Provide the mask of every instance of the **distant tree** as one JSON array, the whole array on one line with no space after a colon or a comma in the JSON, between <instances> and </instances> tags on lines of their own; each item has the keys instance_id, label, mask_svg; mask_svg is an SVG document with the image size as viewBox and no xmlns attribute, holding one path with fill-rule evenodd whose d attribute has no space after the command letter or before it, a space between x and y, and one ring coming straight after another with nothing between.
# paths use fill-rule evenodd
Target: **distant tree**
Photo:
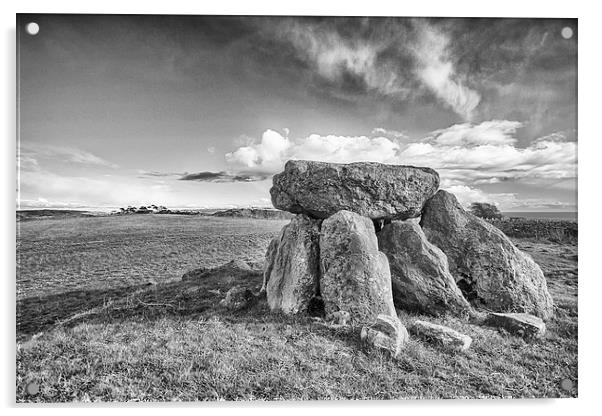
<instances>
[{"instance_id":1,"label":"distant tree","mask_svg":"<svg viewBox=\"0 0 602 416\"><path fill-rule=\"evenodd\" d=\"M481 202L476 202L471 204L470 209L471 213L476 216L481 218L488 219L500 219L504 216L502 214L496 206L492 204Z\"/></svg>"}]
</instances>

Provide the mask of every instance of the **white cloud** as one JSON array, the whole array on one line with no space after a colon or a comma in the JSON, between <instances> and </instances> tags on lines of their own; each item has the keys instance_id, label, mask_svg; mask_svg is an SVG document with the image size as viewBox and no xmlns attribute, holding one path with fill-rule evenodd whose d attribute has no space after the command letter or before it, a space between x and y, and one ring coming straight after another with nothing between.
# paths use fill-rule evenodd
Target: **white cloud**
<instances>
[{"instance_id":1,"label":"white cloud","mask_svg":"<svg viewBox=\"0 0 602 416\"><path fill-rule=\"evenodd\" d=\"M17 201L17 209L40 208L70 208L75 209L80 208L84 208L87 206L80 203L69 202L63 201L54 200L50 201L47 199L40 197L36 199L22 199Z\"/></svg>"},{"instance_id":2,"label":"white cloud","mask_svg":"<svg viewBox=\"0 0 602 416\"><path fill-rule=\"evenodd\" d=\"M344 163L359 161L375 161L385 163L395 163L397 154L401 148L399 144L385 137L349 136L343 136L331 135L323 136L316 134L312 134L302 139L291 140L272 130L266 130L263 134L261 140L239 148L233 152L226 154L226 161L236 167L256 171L275 173L282 170L284 163L290 159L305 159Z\"/></svg>"},{"instance_id":3,"label":"white cloud","mask_svg":"<svg viewBox=\"0 0 602 416\"><path fill-rule=\"evenodd\" d=\"M43 158L62 161L72 162L87 165L93 165L114 168L118 166L110 162L89 152L83 150L70 147L54 146L37 143L20 144L20 146L21 158L39 159Z\"/></svg>"},{"instance_id":4,"label":"white cloud","mask_svg":"<svg viewBox=\"0 0 602 416\"><path fill-rule=\"evenodd\" d=\"M260 142L238 148L236 151L226 154L226 161L230 163L252 169L258 169L272 172L276 171L282 167L282 161L287 157L286 153L291 148L291 143L288 138L283 136L276 131L268 129L262 135Z\"/></svg>"},{"instance_id":5,"label":"white cloud","mask_svg":"<svg viewBox=\"0 0 602 416\"><path fill-rule=\"evenodd\" d=\"M458 145L512 145L517 141L513 136L516 130L523 126L521 122L504 120L492 120L483 122L477 125L469 123L457 124L445 129L437 130L431 133L429 137L435 142L441 145L451 146Z\"/></svg>"},{"instance_id":6,"label":"white cloud","mask_svg":"<svg viewBox=\"0 0 602 416\"><path fill-rule=\"evenodd\" d=\"M371 161L393 164L406 164L432 167L440 172L443 182L447 181L450 186L478 181L482 183L494 183L511 179L527 179L531 178L564 179L576 177L577 142L561 141L557 134L553 140L537 140L525 148L516 147L513 135L521 124L513 121L495 120L474 125L468 124L455 125L431 133L424 139L403 144L395 140L384 137L322 135L312 134L305 138L290 139L272 130L266 130L261 138L226 155L226 160L234 167L272 173L282 170L284 163L290 159L305 159L344 163L359 161Z\"/></svg>"},{"instance_id":7,"label":"white cloud","mask_svg":"<svg viewBox=\"0 0 602 416\"><path fill-rule=\"evenodd\" d=\"M372 131L372 135L375 135L387 137L391 137L397 139L408 139L409 137L408 135L403 132L395 130L391 130L379 127L378 128L374 128Z\"/></svg>"},{"instance_id":8,"label":"white cloud","mask_svg":"<svg viewBox=\"0 0 602 416\"><path fill-rule=\"evenodd\" d=\"M361 79L367 90L374 91L401 101L405 101L423 93L420 89L421 85L433 94L445 106L451 109L466 120L470 120L481 99L480 94L466 85L458 74L450 55L449 44L449 37L441 31L419 19L414 19L410 25L399 25L387 24L366 36L342 36L332 27L288 21L279 26L279 31L312 66L315 73L325 79L339 83L344 82L346 75L351 74Z\"/></svg>"},{"instance_id":9,"label":"white cloud","mask_svg":"<svg viewBox=\"0 0 602 416\"><path fill-rule=\"evenodd\" d=\"M310 25L304 25L297 22L288 22L281 26L282 32L291 42L295 48L305 54L317 71L322 77L332 81L340 80L345 71L362 78L368 88L379 92L385 95L397 95L403 97L407 96L410 92L409 88L405 86L395 70L389 66L377 63L378 54L390 46L390 42L379 42L342 37L337 32L323 29Z\"/></svg>"},{"instance_id":10,"label":"white cloud","mask_svg":"<svg viewBox=\"0 0 602 416\"><path fill-rule=\"evenodd\" d=\"M502 211L539 210L555 209L556 210L575 210L577 205L559 201L540 198L521 198L515 193L488 193L473 187L462 185L456 185L445 188L446 191L454 194L462 205L467 208L474 202L487 202L495 205Z\"/></svg>"},{"instance_id":11,"label":"white cloud","mask_svg":"<svg viewBox=\"0 0 602 416\"><path fill-rule=\"evenodd\" d=\"M479 93L463 84L458 78L453 64L448 55L448 48L449 38L441 32L427 24L423 24L418 27L419 33L418 42L412 48L419 63L416 69L417 75L430 90L445 104L467 120L471 120L473 112L480 102L481 97Z\"/></svg>"},{"instance_id":12,"label":"white cloud","mask_svg":"<svg viewBox=\"0 0 602 416\"><path fill-rule=\"evenodd\" d=\"M494 120L476 124L464 123L430 133L425 138L404 143L387 137L347 136L312 134L304 138L285 137L272 130L266 130L260 140L256 140L225 156L233 168L273 174L282 170L285 162L291 159L303 159L342 163L361 161L372 161L390 164L400 164L432 167L440 173L441 187L458 194L463 203L478 201L498 202L507 209L522 204L515 195L510 193L487 194L477 187L511 181L545 187L551 187L573 181L576 177L577 143L564 141L563 136L559 133L533 141L531 145L523 148L517 147L514 135L522 123L506 120Z\"/></svg>"},{"instance_id":13,"label":"white cloud","mask_svg":"<svg viewBox=\"0 0 602 416\"><path fill-rule=\"evenodd\" d=\"M467 207L473 202L484 202L491 203L497 206L502 206L507 207L511 202L516 200L515 194L511 193L503 193L489 194L481 190L464 185L456 185L445 187L445 190L455 195L461 204Z\"/></svg>"},{"instance_id":14,"label":"white cloud","mask_svg":"<svg viewBox=\"0 0 602 416\"><path fill-rule=\"evenodd\" d=\"M34 157L22 154L18 154L17 157L17 169L20 170L33 170L38 168L38 161Z\"/></svg>"}]
</instances>

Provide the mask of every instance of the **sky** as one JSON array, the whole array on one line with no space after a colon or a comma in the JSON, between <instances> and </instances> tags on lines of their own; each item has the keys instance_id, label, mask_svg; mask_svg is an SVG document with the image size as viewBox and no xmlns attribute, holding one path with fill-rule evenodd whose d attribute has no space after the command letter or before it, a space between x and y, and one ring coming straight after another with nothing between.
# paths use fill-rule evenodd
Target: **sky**
<instances>
[{"instance_id":1,"label":"sky","mask_svg":"<svg viewBox=\"0 0 602 416\"><path fill-rule=\"evenodd\" d=\"M82 15L18 15L18 185L17 208L109 208L155 204L176 208L270 207L271 178L289 159L308 159L344 163L362 161L432 167L440 173L441 187L455 194L462 203L487 202L496 204L502 211L577 211L577 19L505 19L290 17ZM38 22L39 34L27 34L26 23Z\"/></svg>"}]
</instances>

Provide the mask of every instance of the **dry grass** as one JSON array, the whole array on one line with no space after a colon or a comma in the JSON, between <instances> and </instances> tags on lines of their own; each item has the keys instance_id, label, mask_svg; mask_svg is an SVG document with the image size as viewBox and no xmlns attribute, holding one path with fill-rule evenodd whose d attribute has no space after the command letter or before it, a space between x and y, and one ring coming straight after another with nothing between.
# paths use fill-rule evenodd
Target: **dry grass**
<instances>
[{"instance_id":1,"label":"dry grass","mask_svg":"<svg viewBox=\"0 0 602 416\"><path fill-rule=\"evenodd\" d=\"M199 218L160 220L146 216L142 218L127 217L125 224L96 223L78 224L90 233L79 233L81 247L94 247L88 242L100 236L113 243L110 253L126 253L133 258L141 253L124 246L137 243L152 250L143 259L122 257L118 261L151 262L147 269L160 284L142 286L138 276L130 280L134 285L114 285L109 274L97 278L98 289L89 289L90 279L77 280L73 270L60 276L63 281L71 279L76 290L60 293L58 280L53 293L22 298L17 359L17 402L109 401L238 400L373 399L484 397L572 397L577 395L577 285L575 247L519 240L520 247L532 253L545 270L557 308L545 339L530 342L455 318L437 319L400 312L400 318L408 325L417 318L442 323L474 337L471 349L464 353L453 353L413 338L397 360L359 344L359 328L328 328L307 317L288 317L269 313L263 299L245 311L231 312L218 305L228 288L237 283L255 290L262 284L257 274L232 278L210 278L199 281L183 282L161 276L162 264L179 264L169 257L149 258L162 248L164 232L179 237L176 251L186 253L179 270L220 264L234 257L260 261L269 238L280 228L283 222L213 219L209 222L195 222ZM57 228L28 234L40 242L46 239L50 247L72 247L77 233L66 223L51 225L47 219L36 226ZM32 272L39 276L49 276L60 271L59 254L36 268L32 259L19 276L26 279ZM216 246L221 258L197 247L200 241L227 242L226 250ZM29 380L40 384L40 392L32 397L24 390ZM570 379L576 387L568 392L559 387L561 379ZM64 260L81 256L74 247ZM21 232L22 244L31 247L34 242L26 240ZM41 320L36 308L47 313ZM96 254L84 258L98 262Z\"/></svg>"},{"instance_id":2,"label":"dry grass","mask_svg":"<svg viewBox=\"0 0 602 416\"><path fill-rule=\"evenodd\" d=\"M94 289L103 290L146 283L150 280L162 282L180 278L184 272L199 267L215 267L234 258L249 261L263 258L264 250L272 236L288 221L268 220L247 220L198 216L166 215L133 215L123 216L34 220L18 223L17 254L17 265L18 299L82 289Z\"/></svg>"}]
</instances>

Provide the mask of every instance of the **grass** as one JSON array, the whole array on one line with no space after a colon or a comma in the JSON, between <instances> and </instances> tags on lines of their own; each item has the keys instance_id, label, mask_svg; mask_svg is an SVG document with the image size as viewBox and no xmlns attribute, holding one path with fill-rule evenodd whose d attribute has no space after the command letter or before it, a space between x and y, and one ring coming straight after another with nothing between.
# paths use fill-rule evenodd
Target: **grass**
<instances>
[{"instance_id":1,"label":"grass","mask_svg":"<svg viewBox=\"0 0 602 416\"><path fill-rule=\"evenodd\" d=\"M162 282L178 279L187 271L199 267L215 267L236 257L247 262L263 258L265 248L274 234L289 221L265 220L244 220L195 216L169 215L133 215L125 216L32 220L18 223L17 254L17 265L18 299L79 290L83 288L102 290L146 283L150 280Z\"/></svg>"},{"instance_id":2,"label":"grass","mask_svg":"<svg viewBox=\"0 0 602 416\"><path fill-rule=\"evenodd\" d=\"M398 312L407 327L417 318L447 325L474 338L470 350L458 354L412 338L397 359L360 344L358 327L330 328L308 317L289 317L269 312L264 298L241 312L232 312L218 305L228 288L236 284L258 291L262 279L257 273L233 277L213 276L197 281L180 281L163 275L162 262L187 270L199 266L214 266L235 258L259 261L270 237L283 225L279 221L185 218L162 219L147 217L109 218L126 223L94 222L100 218L85 219L86 223L48 223L59 220L30 221L30 235L21 231L21 245L33 245L26 239L46 240L50 248L73 247L78 235L82 246L95 250L89 242L99 237L112 242L109 253L139 253L118 245L139 244L149 249L144 259L129 259L137 264L149 261L144 277L123 278L132 284L116 284L108 272L96 282L100 288L88 288L90 281L65 272L56 280L71 281L73 288L61 292L59 282L51 293L44 294L30 286L35 295L21 298L17 350L17 402L118 401L272 400L528 397L573 397L577 395L577 284L575 247L529 240L518 240L519 247L533 254L544 270L557 308L545 339L528 341L454 317L435 318ZM32 272L44 277L62 271L58 255L34 268L31 258L18 277L27 280ZM167 232L178 235L176 250L187 254L180 264L169 257L154 258L165 243L162 238ZM224 251L218 246L219 258L209 256L207 240L227 243ZM40 385L40 393L28 396L25 386L32 381ZM559 385L564 378L573 381L575 388L565 392ZM106 263L128 261L126 254L118 260L107 255ZM79 257L77 249L73 248L63 261ZM76 233L78 226L89 230L89 235ZM159 283L150 285L143 282L150 276ZM97 253L84 258L99 262Z\"/></svg>"}]
</instances>

